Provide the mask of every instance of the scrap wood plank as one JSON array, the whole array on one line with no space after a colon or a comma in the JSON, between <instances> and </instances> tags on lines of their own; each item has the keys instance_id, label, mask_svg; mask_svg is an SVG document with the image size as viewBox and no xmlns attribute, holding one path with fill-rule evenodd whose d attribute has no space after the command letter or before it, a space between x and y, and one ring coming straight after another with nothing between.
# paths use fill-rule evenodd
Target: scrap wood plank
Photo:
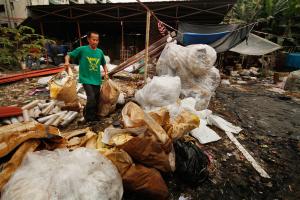
<instances>
[{"instance_id":1,"label":"scrap wood plank","mask_svg":"<svg viewBox=\"0 0 300 200\"><path fill-rule=\"evenodd\" d=\"M239 142L234 136L231 132L227 132L227 130L225 133L229 138L237 147L242 153L245 157L252 165L257 172L263 177L266 178L270 178L270 176L268 174L256 161L249 153Z\"/></svg>"},{"instance_id":2,"label":"scrap wood plank","mask_svg":"<svg viewBox=\"0 0 300 200\"><path fill-rule=\"evenodd\" d=\"M16 81L21 80L27 78L37 77L46 75L53 74L63 71L66 68L62 67L55 67L57 68L52 68L39 70L35 70L23 73L21 73L0 77L0 84L13 82Z\"/></svg>"},{"instance_id":3,"label":"scrap wood plank","mask_svg":"<svg viewBox=\"0 0 300 200\"><path fill-rule=\"evenodd\" d=\"M112 75L118 72L123 70L133 64L137 62L142 59L144 59L145 55L145 50L142 50L142 51L136 54L125 61L109 72L109 75ZM157 55L157 52L162 51L167 42L167 38L170 37L167 35L156 42L149 46L149 55L151 56L153 55Z\"/></svg>"}]
</instances>

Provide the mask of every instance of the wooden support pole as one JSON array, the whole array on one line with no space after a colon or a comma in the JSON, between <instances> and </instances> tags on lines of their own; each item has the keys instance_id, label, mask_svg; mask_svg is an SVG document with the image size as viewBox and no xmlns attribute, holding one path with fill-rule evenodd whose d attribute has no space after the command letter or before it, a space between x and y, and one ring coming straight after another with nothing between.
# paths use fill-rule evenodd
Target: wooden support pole
<instances>
[{"instance_id":1,"label":"wooden support pole","mask_svg":"<svg viewBox=\"0 0 300 200\"><path fill-rule=\"evenodd\" d=\"M149 40L150 24L150 20L151 14L150 10L147 10L146 27L146 36L145 53L145 62L144 79L145 83L148 75L148 68L149 52Z\"/></svg>"},{"instance_id":2,"label":"wooden support pole","mask_svg":"<svg viewBox=\"0 0 300 200\"><path fill-rule=\"evenodd\" d=\"M42 21L40 21L40 27L41 35L45 36L44 35L44 30Z\"/></svg>"},{"instance_id":3,"label":"wooden support pole","mask_svg":"<svg viewBox=\"0 0 300 200\"><path fill-rule=\"evenodd\" d=\"M44 31L44 27L42 21L40 21L40 27L41 35L44 36L45 36ZM49 61L48 52L46 48L46 61L47 67L49 65Z\"/></svg>"},{"instance_id":4,"label":"wooden support pole","mask_svg":"<svg viewBox=\"0 0 300 200\"><path fill-rule=\"evenodd\" d=\"M78 21L76 21L77 25L78 34L80 45L81 47L82 45L81 34L80 29L80 25Z\"/></svg>"},{"instance_id":5,"label":"wooden support pole","mask_svg":"<svg viewBox=\"0 0 300 200\"><path fill-rule=\"evenodd\" d=\"M124 29L123 24L124 26L123 21L121 21L121 33L122 31L121 36L121 62L124 62L125 61L124 56L124 48L125 50L124 43Z\"/></svg>"}]
</instances>

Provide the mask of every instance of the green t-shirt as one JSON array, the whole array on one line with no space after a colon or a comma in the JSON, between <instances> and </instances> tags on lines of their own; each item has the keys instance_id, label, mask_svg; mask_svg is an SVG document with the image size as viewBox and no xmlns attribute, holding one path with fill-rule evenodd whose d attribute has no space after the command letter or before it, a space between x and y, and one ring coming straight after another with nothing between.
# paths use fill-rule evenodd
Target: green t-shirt
<instances>
[{"instance_id":1,"label":"green t-shirt","mask_svg":"<svg viewBox=\"0 0 300 200\"><path fill-rule=\"evenodd\" d=\"M88 45L86 46L82 46L77 48L71 52L69 54L70 57L74 59L78 59L79 61L79 82L83 84L101 85L102 81L101 73L100 69L100 65L105 65L106 63L104 56L104 54L102 50L98 48L94 50Z\"/></svg>"}]
</instances>

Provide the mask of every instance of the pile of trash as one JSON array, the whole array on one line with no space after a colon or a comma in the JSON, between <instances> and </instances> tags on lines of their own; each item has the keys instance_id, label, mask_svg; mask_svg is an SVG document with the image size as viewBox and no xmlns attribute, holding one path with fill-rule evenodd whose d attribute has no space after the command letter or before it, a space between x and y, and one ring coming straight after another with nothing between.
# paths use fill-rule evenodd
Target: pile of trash
<instances>
[{"instance_id":1,"label":"pile of trash","mask_svg":"<svg viewBox=\"0 0 300 200\"><path fill-rule=\"evenodd\" d=\"M209 172L210 159L206 152L202 150L199 144L205 144L218 141L222 138L210 127L215 126L224 132L263 177L269 178L269 176L237 140L234 135L243 130L206 109L220 81L219 71L213 66L216 60L216 51L207 45L194 45L183 47L173 42L166 45L157 65L157 71L159 76L155 76L144 85L140 90L136 91L134 100L138 103L131 101L127 102L121 112L121 123L113 124L98 132L89 128L61 132L56 126L62 128L79 116L82 107L77 97L79 89L75 79L71 72L67 73L63 72L52 78L49 82L50 95L53 101L36 100L22 107L23 113L23 121L0 127L0 157L7 161L2 167L0 174L0 187L3 199L29 199L33 196L38 199L122 199L123 191L130 192L152 199L166 199L169 195L168 188L162 176L166 173L175 173L183 181L192 186L196 186L207 179ZM104 81L101 89L100 110L98 114L102 116L106 116L115 111L117 102L125 103L125 98L117 84L111 79Z\"/></svg>"},{"instance_id":2,"label":"pile of trash","mask_svg":"<svg viewBox=\"0 0 300 200\"><path fill-rule=\"evenodd\" d=\"M156 70L159 76L165 75L172 76L172 77L177 76L180 78L182 87L181 92L185 97L192 97L196 99L196 110L202 110L207 108L210 100L214 93L220 82L220 76L219 71L214 65L216 61L217 55L215 50L211 46L201 44L197 45L192 45L184 47L176 44L176 41L167 44L162 53L157 63Z\"/></svg>"},{"instance_id":3,"label":"pile of trash","mask_svg":"<svg viewBox=\"0 0 300 200\"><path fill-rule=\"evenodd\" d=\"M70 106L65 106L64 102L53 100L48 101L44 100L35 100L23 106L22 109L23 115L6 118L2 119L3 124L14 124L22 122L37 121L46 125L59 126L65 127L69 124L79 116L79 112L81 108L81 104L79 102L77 103L72 104L76 111L68 110Z\"/></svg>"},{"instance_id":4,"label":"pile of trash","mask_svg":"<svg viewBox=\"0 0 300 200\"><path fill-rule=\"evenodd\" d=\"M259 68L253 67L248 68L250 69L244 69L241 67L237 69L239 70L230 70L230 75L229 79L223 79L221 83L222 85L239 84L246 84L249 82L256 82L261 74L259 71Z\"/></svg>"}]
</instances>

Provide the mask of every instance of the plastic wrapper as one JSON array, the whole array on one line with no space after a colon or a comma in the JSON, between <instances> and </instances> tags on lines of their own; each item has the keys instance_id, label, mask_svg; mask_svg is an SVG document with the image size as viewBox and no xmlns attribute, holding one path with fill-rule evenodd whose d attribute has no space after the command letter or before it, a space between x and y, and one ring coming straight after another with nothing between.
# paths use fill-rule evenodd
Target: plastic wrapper
<instances>
[{"instance_id":1,"label":"plastic wrapper","mask_svg":"<svg viewBox=\"0 0 300 200\"><path fill-rule=\"evenodd\" d=\"M171 139L174 140L178 139L187 134L192 130L198 127L200 123L200 120L197 115L192 112L189 111L184 109L180 110L180 114L179 112L174 119L170 119L170 115L168 109L164 108L161 109L157 111L153 111L148 114L155 120L155 121L161 125Z\"/></svg>"},{"instance_id":2,"label":"plastic wrapper","mask_svg":"<svg viewBox=\"0 0 300 200\"><path fill-rule=\"evenodd\" d=\"M146 110L151 110L160 107L166 106L175 103L179 98L180 93L181 89L181 82L179 77L174 77L166 76L158 77L156 76L140 90L136 91L135 97L136 101Z\"/></svg>"},{"instance_id":3,"label":"plastic wrapper","mask_svg":"<svg viewBox=\"0 0 300 200\"><path fill-rule=\"evenodd\" d=\"M120 90L116 84L111 79L107 79L103 84L100 91L100 99L98 115L102 116L106 116L113 112L115 110L118 99L120 94Z\"/></svg>"},{"instance_id":4,"label":"plastic wrapper","mask_svg":"<svg viewBox=\"0 0 300 200\"><path fill-rule=\"evenodd\" d=\"M207 155L198 147L191 141L184 141L182 138L181 140L177 140L174 144L175 151L176 153L176 173L180 175L180 178L189 184L194 186L204 181L208 176L208 172L207 167L209 163L209 161Z\"/></svg>"},{"instance_id":5,"label":"plastic wrapper","mask_svg":"<svg viewBox=\"0 0 300 200\"><path fill-rule=\"evenodd\" d=\"M134 128L146 126L153 136L155 136L158 140L159 141L164 144L168 142L169 138L167 134L163 128L148 114L143 111L138 105L132 102L128 102L125 106L122 111L122 116L125 128Z\"/></svg>"},{"instance_id":6,"label":"plastic wrapper","mask_svg":"<svg viewBox=\"0 0 300 200\"><path fill-rule=\"evenodd\" d=\"M199 127L200 121L200 120L197 115L194 114L188 111L184 110L177 116L172 124L166 125L165 129L167 132L170 138L171 138L174 140L178 139L187 134L194 129Z\"/></svg>"},{"instance_id":7,"label":"plastic wrapper","mask_svg":"<svg viewBox=\"0 0 300 200\"><path fill-rule=\"evenodd\" d=\"M166 45L158 61L156 68L159 76L165 75L174 76L179 76L181 80L181 84L182 88L181 92L188 97L194 97L196 100L196 110L202 110L208 107L210 99L220 82L220 78L219 71L213 66L216 60L216 54L215 50L211 47L207 45L192 45L185 47L178 45L174 42Z\"/></svg>"},{"instance_id":8,"label":"plastic wrapper","mask_svg":"<svg viewBox=\"0 0 300 200\"><path fill-rule=\"evenodd\" d=\"M60 149L53 151L41 151L28 154L20 167L5 186L2 195L2 200L43 200L47 199L54 200L58 199L71 200L77 199L84 200L94 199L103 200L111 199L116 200L122 199L123 189L121 177L116 168L110 161L95 150L84 148L78 148L71 152L66 149Z\"/></svg>"}]
</instances>

